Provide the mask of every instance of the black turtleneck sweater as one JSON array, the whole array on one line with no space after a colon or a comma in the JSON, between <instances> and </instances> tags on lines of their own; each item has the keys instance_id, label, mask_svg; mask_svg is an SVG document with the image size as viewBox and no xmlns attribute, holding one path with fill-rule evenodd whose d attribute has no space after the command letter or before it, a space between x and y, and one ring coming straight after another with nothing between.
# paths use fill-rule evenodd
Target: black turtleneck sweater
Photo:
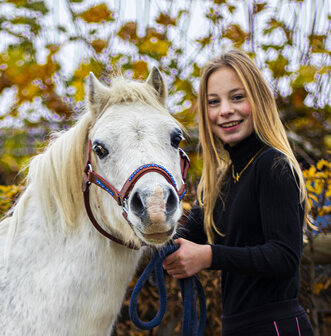
<instances>
[{"instance_id":1,"label":"black turtleneck sweater","mask_svg":"<svg viewBox=\"0 0 331 336\"><path fill-rule=\"evenodd\" d=\"M216 236L215 242L212 246L212 260L211 269L222 270L222 290L223 312L224 317L250 311L267 304L290 300L297 297L299 285L299 268L302 246L302 228L304 211L299 200L299 191L294 178L284 155L273 148L265 147L241 175L239 182L235 183L230 169L227 179L228 182L223 190L225 207L221 201L217 200L214 212L214 217L217 227L226 237ZM254 155L265 145L253 134L234 147L225 146L229 153L234 166L234 172L240 172ZM207 239L203 229L203 211L196 205L191 211L188 220L183 229L179 231L179 236L201 244L207 243Z\"/></svg>"}]
</instances>

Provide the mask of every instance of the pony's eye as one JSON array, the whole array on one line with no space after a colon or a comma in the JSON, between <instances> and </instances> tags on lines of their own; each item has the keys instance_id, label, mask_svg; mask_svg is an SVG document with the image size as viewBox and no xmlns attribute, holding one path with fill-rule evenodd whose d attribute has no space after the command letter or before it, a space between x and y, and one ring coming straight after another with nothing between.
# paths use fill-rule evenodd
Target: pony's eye
<instances>
[{"instance_id":1,"label":"pony's eye","mask_svg":"<svg viewBox=\"0 0 331 336\"><path fill-rule=\"evenodd\" d=\"M102 159L107 156L109 152L108 151L107 149L102 146L103 145L96 143L93 147L94 152L97 154L100 159Z\"/></svg>"},{"instance_id":2,"label":"pony's eye","mask_svg":"<svg viewBox=\"0 0 331 336\"><path fill-rule=\"evenodd\" d=\"M182 139L182 133L177 131L177 132L172 133L171 136L171 144L174 148L178 149L180 143Z\"/></svg>"}]
</instances>

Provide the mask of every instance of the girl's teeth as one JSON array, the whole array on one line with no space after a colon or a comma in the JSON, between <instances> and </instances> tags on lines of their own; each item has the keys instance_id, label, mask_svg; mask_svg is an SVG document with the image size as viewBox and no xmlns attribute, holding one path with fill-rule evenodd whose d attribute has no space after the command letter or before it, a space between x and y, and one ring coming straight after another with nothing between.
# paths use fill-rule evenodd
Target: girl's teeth
<instances>
[{"instance_id":1,"label":"girl's teeth","mask_svg":"<svg viewBox=\"0 0 331 336\"><path fill-rule=\"evenodd\" d=\"M237 121L235 122L233 122L221 125L223 128L227 128L235 126L239 124L241 122Z\"/></svg>"}]
</instances>

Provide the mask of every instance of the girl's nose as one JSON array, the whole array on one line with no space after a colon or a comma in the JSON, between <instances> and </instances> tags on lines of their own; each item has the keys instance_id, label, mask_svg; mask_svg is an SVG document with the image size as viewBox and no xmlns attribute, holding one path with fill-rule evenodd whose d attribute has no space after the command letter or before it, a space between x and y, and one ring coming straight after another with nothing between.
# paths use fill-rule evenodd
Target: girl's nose
<instances>
[{"instance_id":1,"label":"girl's nose","mask_svg":"<svg viewBox=\"0 0 331 336\"><path fill-rule=\"evenodd\" d=\"M233 109L229 101L225 101L223 100L220 106L220 110L219 112L221 116L226 116L233 113Z\"/></svg>"}]
</instances>

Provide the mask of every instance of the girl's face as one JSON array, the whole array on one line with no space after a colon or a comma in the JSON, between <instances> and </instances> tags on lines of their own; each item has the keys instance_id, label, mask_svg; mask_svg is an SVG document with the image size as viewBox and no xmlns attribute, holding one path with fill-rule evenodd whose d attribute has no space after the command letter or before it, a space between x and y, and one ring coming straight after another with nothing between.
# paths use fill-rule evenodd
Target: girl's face
<instances>
[{"instance_id":1,"label":"girl's face","mask_svg":"<svg viewBox=\"0 0 331 336\"><path fill-rule=\"evenodd\" d=\"M242 83L235 71L229 67L222 67L210 75L207 84L208 116L212 132L225 143L234 146L250 135L254 131L251 106L247 96L246 92Z\"/></svg>"}]
</instances>

